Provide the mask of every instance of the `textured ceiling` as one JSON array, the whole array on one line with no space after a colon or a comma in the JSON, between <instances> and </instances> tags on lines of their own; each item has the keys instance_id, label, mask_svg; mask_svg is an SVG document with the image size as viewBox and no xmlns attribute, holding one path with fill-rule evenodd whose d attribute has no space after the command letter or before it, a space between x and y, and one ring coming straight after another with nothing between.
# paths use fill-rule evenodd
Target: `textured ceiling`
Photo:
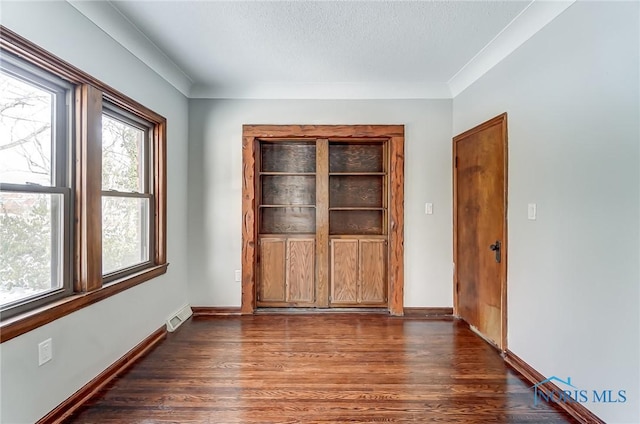
<instances>
[{"instance_id":1,"label":"textured ceiling","mask_svg":"<svg viewBox=\"0 0 640 424\"><path fill-rule=\"evenodd\" d=\"M111 1L112 5L184 72L193 83L193 87L211 94L230 92L239 87L302 85L388 85L414 85L418 87L444 87L480 51L529 5L530 1L289 1L134 1Z\"/></svg>"}]
</instances>

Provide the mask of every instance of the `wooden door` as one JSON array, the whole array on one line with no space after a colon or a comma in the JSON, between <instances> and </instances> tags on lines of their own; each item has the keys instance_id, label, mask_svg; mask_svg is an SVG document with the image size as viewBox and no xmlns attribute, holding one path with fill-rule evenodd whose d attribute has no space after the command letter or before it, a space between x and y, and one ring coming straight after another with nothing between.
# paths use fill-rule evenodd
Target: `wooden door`
<instances>
[{"instance_id":1,"label":"wooden door","mask_svg":"<svg viewBox=\"0 0 640 424\"><path fill-rule=\"evenodd\" d=\"M257 295L259 300L263 302L284 302L286 298L285 288L286 282L286 264L285 260L286 254L286 238L264 238L260 240L259 247L260 252L259 273L261 281Z\"/></svg>"},{"instance_id":2,"label":"wooden door","mask_svg":"<svg viewBox=\"0 0 640 424\"><path fill-rule=\"evenodd\" d=\"M384 304L386 301L386 244L385 240L374 239L368 240L362 238L359 242L359 259L358 268L360 288L359 298L359 302L363 304Z\"/></svg>"},{"instance_id":3,"label":"wooden door","mask_svg":"<svg viewBox=\"0 0 640 424\"><path fill-rule=\"evenodd\" d=\"M467 322L489 341L502 350L506 350L506 215L507 115L503 114L455 137L453 141L454 161L454 260L455 264L454 291L455 314Z\"/></svg>"},{"instance_id":4,"label":"wooden door","mask_svg":"<svg viewBox=\"0 0 640 424\"><path fill-rule=\"evenodd\" d=\"M287 258L288 262L286 282L287 286L287 302L294 303L313 303L315 291L315 239L311 238L299 239L293 238L288 240L287 247Z\"/></svg>"},{"instance_id":5,"label":"wooden door","mask_svg":"<svg viewBox=\"0 0 640 424\"><path fill-rule=\"evenodd\" d=\"M352 304L356 304L358 296L358 273L357 269L358 261L358 239L335 239L331 241L331 303L339 305Z\"/></svg>"},{"instance_id":6,"label":"wooden door","mask_svg":"<svg viewBox=\"0 0 640 424\"><path fill-rule=\"evenodd\" d=\"M259 246L259 268L260 282L257 295L259 304L269 306L312 306L315 301L315 239L298 237L265 237L260 239Z\"/></svg>"},{"instance_id":7,"label":"wooden door","mask_svg":"<svg viewBox=\"0 0 640 424\"><path fill-rule=\"evenodd\" d=\"M380 239L347 238L349 239L331 239L331 273L330 277L331 293L331 306L382 306L387 301L386 294L387 279L386 274L386 240Z\"/></svg>"}]
</instances>

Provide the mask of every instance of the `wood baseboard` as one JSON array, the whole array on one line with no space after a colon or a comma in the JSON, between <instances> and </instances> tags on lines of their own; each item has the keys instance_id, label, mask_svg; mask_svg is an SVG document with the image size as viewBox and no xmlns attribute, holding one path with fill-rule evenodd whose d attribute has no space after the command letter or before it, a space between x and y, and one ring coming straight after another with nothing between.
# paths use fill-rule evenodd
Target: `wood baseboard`
<instances>
[{"instance_id":1,"label":"wood baseboard","mask_svg":"<svg viewBox=\"0 0 640 424\"><path fill-rule=\"evenodd\" d=\"M512 352L508 350L504 354L504 361L525 379L533 385L535 385L542 381L548 379ZM555 405L566 412L579 422L587 424L604 424L606 423L590 411L583 405L577 402L556 402ZM562 390L551 382L546 382L538 386L538 390L542 391L545 395Z\"/></svg>"},{"instance_id":2,"label":"wood baseboard","mask_svg":"<svg viewBox=\"0 0 640 424\"><path fill-rule=\"evenodd\" d=\"M453 307L404 307L404 317L414 317L446 319L453 319Z\"/></svg>"},{"instance_id":3,"label":"wood baseboard","mask_svg":"<svg viewBox=\"0 0 640 424\"><path fill-rule=\"evenodd\" d=\"M39 424L56 424L61 423L78 409L114 378L123 372L131 366L139 359L144 356L156 347L167 335L167 331L164 325L149 336L114 363L50 412L36 423Z\"/></svg>"},{"instance_id":4,"label":"wood baseboard","mask_svg":"<svg viewBox=\"0 0 640 424\"><path fill-rule=\"evenodd\" d=\"M220 316L231 316L242 315L240 307L193 307L192 305L191 309L194 317Z\"/></svg>"},{"instance_id":5,"label":"wood baseboard","mask_svg":"<svg viewBox=\"0 0 640 424\"><path fill-rule=\"evenodd\" d=\"M453 308L449 307L408 307L404 309L404 317L411 317L432 318L443 319L453 319ZM242 315L241 307L204 307L192 306L193 317L222 316L229 316ZM308 310L301 310L298 312L331 313L336 313L345 312L345 310L335 309L320 310L310 309ZM273 308L277 313L296 312L296 309L278 308ZM353 312L372 313L371 310L352 309L348 312ZM263 313L266 311L256 311L256 313Z\"/></svg>"}]
</instances>

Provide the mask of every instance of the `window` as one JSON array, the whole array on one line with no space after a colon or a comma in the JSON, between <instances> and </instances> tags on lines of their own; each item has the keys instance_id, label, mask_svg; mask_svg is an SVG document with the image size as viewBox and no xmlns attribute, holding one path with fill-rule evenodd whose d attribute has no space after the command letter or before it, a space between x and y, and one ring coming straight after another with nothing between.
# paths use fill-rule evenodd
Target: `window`
<instances>
[{"instance_id":1,"label":"window","mask_svg":"<svg viewBox=\"0 0 640 424\"><path fill-rule=\"evenodd\" d=\"M166 272L166 119L0 25L0 27L0 241L0 343Z\"/></svg>"},{"instance_id":2,"label":"window","mask_svg":"<svg viewBox=\"0 0 640 424\"><path fill-rule=\"evenodd\" d=\"M0 310L18 313L27 305L34 307L69 293L71 288L70 271L70 248L71 230L70 215L71 193L69 182L70 111L68 105L72 96L72 86L60 78L31 66L10 55L4 55L0 67L0 187L0 301Z\"/></svg>"},{"instance_id":3,"label":"window","mask_svg":"<svg viewBox=\"0 0 640 424\"><path fill-rule=\"evenodd\" d=\"M151 233L153 228L150 224L153 216L153 195L150 189L150 182L154 176L148 170L150 143L151 124L127 115L111 105L105 104L102 122L102 269L105 280L111 280L124 272L147 265L150 259L149 252L153 250Z\"/></svg>"}]
</instances>

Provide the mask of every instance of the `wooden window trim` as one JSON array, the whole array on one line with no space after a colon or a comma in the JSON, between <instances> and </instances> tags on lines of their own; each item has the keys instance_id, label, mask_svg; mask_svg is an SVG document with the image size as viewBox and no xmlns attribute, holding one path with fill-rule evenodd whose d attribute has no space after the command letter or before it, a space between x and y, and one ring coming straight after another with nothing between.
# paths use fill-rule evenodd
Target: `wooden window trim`
<instances>
[{"instance_id":1,"label":"wooden window trim","mask_svg":"<svg viewBox=\"0 0 640 424\"><path fill-rule=\"evenodd\" d=\"M102 92L91 85L85 84L78 87L76 99L76 112L79 118L77 122L76 152L76 195L75 199L76 209L76 265L77 269L74 280L74 291L79 292L88 292L99 289L102 285L102 245L101 238L102 216L101 181L101 167L102 157L101 131L102 101Z\"/></svg>"},{"instance_id":2,"label":"wooden window trim","mask_svg":"<svg viewBox=\"0 0 640 424\"><path fill-rule=\"evenodd\" d=\"M0 48L26 61L67 81L76 86L75 131L76 136L75 145L74 207L76 224L74 232L75 247L72 253L74 273L73 286L75 293L42 306L0 321L0 344L99 301L166 273L168 267L166 249L166 188L167 184L166 153L167 124L165 118L81 70L50 53L0 24ZM152 266L105 284L102 280L101 213L101 172L99 167L88 167L86 159L91 156L91 161L101 160L101 139L99 122L96 117L101 117L103 100L153 124L152 135L152 155L150 163L154 170L153 188L155 207L154 225L155 235L155 248L151 255Z\"/></svg>"},{"instance_id":3,"label":"wooden window trim","mask_svg":"<svg viewBox=\"0 0 640 424\"><path fill-rule=\"evenodd\" d=\"M168 264L164 263L126 277L103 286L91 292L74 294L41 307L5 320L0 325L0 344L30 331L109 297L117 294L137 285L166 273Z\"/></svg>"}]
</instances>

